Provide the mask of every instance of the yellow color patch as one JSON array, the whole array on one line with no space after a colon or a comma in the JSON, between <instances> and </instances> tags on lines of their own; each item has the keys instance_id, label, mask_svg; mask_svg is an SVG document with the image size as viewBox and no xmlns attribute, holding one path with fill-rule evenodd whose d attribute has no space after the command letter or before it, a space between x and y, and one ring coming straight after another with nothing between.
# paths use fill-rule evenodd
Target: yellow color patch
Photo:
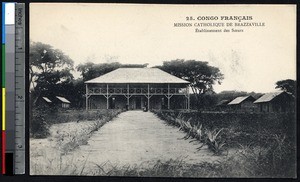
<instances>
[{"instance_id":1,"label":"yellow color patch","mask_svg":"<svg viewBox=\"0 0 300 182\"><path fill-rule=\"evenodd\" d=\"M2 88L2 129L4 132L6 125L6 97L5 92L6 94L5 88Z\"/></svg>"}]
</instances>

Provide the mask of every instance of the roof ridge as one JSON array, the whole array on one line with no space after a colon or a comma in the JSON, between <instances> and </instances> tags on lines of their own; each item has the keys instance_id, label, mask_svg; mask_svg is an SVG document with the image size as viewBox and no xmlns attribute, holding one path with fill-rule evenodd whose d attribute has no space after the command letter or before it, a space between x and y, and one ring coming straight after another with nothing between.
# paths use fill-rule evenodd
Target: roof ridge
<instances>
[{"instance_id":1,"label":"roof ridge","mask_svg":"<svg viewBox=\"0 0 300 182\"><path fill-rule=\"evenodd\" d=\"M95 78L85 81L85 83L167 83L188 84L189 82L185 80L175 76L169 73L158 68L119 68L105 74Z\"/></svg>"},{"instance_id":2,"label":"roof ridge","mask_svg":"<svg viewBox=\"0 0 300 182\"><path fill-rule=\"evenodd\" d=\"M274 91L276 92L271 92L263 94L263 95L253 102L256 103L268 102L272 100L276 97L283 93L288 93L285 91Z\"/></svg>"},{"instance_id":3,"label":"roof ridge","mask_svg":"<svg viewBox=\"0 0 300 182\"><path fill-rule=\"evenodd\" d=\"M244 101L249 97L254 97L250 95L246 95L248 96L239 96L234 99L228 103L228 105L232 105L239 104Z\"/></svg>"}]
</instances>

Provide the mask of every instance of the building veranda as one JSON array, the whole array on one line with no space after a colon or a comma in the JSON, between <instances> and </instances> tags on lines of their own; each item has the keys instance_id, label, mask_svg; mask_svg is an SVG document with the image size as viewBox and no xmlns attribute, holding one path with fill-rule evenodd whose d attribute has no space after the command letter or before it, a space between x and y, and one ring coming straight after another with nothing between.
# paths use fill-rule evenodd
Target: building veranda
<instances>
[{"instance_id":1,"label":"building veranda","mask_svg":"<svg viewBox=\"0 0 300 182\"><path fill-rule=\"evenodd\" d=\"M119 68L104 75L85 82L86 88L86 109L127 109L131 110L147 108L148 109L189 109L190 107L189 82L174 76L157 68Z\"/></svg>"}]
</instances>

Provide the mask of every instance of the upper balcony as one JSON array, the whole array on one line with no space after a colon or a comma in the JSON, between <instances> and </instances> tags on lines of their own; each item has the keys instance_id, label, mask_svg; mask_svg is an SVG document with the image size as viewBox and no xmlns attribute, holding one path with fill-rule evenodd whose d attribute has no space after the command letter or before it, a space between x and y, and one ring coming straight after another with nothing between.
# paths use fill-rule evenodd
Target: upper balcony
<instances>
[{"instance_id":1,"label":"upper balcony","mask_svg":"<svg viewBox=\"0 0 300 182\"><path fill-rule=\"evenodd\" d=\"M91 87L93 88L88 88L88 94L91 95L134 95L177 95L184 95L188 94L188 89L186 88L149 88L149 91L148 88L128 88L130 89L124 88L103 88Z\"/></svg>"}]
</instances>

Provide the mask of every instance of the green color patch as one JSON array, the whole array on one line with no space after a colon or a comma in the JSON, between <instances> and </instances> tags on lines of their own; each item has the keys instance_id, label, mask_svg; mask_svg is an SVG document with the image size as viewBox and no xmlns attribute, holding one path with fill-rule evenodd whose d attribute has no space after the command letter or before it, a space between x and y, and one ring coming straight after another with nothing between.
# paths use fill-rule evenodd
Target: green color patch
<instances>
[{"instance_id":1,"label":"green color patch","mask_svg":"<svg viewBox=\"0 0 300 182\"><path fill-rule=\"evenodd\" d=\"M2 44L2 88L5 88L5 44Z\"/></svg>"}]
</instances>

